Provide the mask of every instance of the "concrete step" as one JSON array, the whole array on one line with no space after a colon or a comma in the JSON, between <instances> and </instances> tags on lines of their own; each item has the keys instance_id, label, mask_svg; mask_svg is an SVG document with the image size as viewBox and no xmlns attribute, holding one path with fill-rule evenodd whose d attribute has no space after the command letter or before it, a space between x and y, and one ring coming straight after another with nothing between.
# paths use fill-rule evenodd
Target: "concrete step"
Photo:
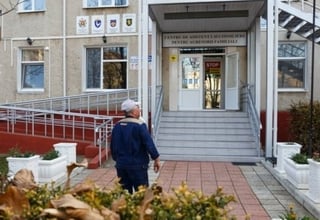
<instances>
[{"instance_id":1,"label":"concrete step","mask_svg":"<svg viewBox=\"0 0 320 220\"><path fill-rule=\"evenodd\" d=\"M173 141L177 142L182 141L186 142L187 141L196 142L194 141L203 142L217 142L221 141L232 142L240 142L244 141L249 142L253 142L255 138L251 135L233 134L220 134L212 135L214 134L208 135L209 134L192 133L194 134L186 133L182 133L178 132L180 133L170 133L172 134L166 133L167 134L162 133L158 135L158 141Z\"/></svg>"},{"instance_id":2,"label":"concrete step","mask_svg":"<svg viewBox=\"0 0 320 220\"><path fill-rule=\"evenodd\" d=\"M246 117L247 113L246 112L234 111L213 111L209 110L207 111L166 111L162 113L162 116L165 117L205 117L209 118L213 116L216 117L228 117L226 118L235 117Z\"/></svg>"},{"instance_id":3,"label":"concrete step","mask_svg":"<svg viewBox=\"0 0 320 220\"><path fill-rule=\"evenodd\" d=\"M228 111L176 111L172 112L163 112L160 120L158 134L156 138L156 143L162 158L169 160L171 158L175 160L201 160L199 161L210 160L240 162L255 162L261 159L258 155L256 144L251 127L249 119L246 112Z\"/></svg>"},{"instance_id":4,"label":"concrete step","mask_svg":"<svg viewBox=\"0 0 320 220\"><path fill-rule=\"evenodd\" d=\"M182 141L177 140L171 141L167 141L159 140L157 143L158 148L160 149L165 147L170 148L186 148L184 147L192 148L196 148L199 150L203 150L213 148L219 150L229 149L232 148L236 148L240 151L243 147L244 148L256 149L255 144L255 142L251 141L252 142L246 141L241 142L239 141L227 141L229 142L223 141L194 141ZM183 153L185 152L180 152Z\"/></svg>"},{"instance_id":5,"label":"concrete step","mask_svg":"<svg viewBox=\"0 0 320 220\"><path fill-rule=\"evenodd\" d=\"M253 156L241 156L225 155L221 156L209 155L183 155L179 154L175 155L173 154L169 154L171 155L161 155L161 159L164 160L172 160L177 161L175 160L186 161L212 161L231 162L243 162L245 163L250 162L255 163L260 162L265 158Z\"/></svg>"},{"instance_id":6,"label":"concrete step","mask_svg":"<svg viewBox=\"0 0 320 220\"><path fill-rule=\"evenodd\" d=\"M159 126L160 131L162 128L195 128L218 129L222 129L226 128L231 129L231 128L238 129L247 129L251 128L250 124L249 122L235 123L229 123L223 122L217 123L219 122L211 123L207 123L203 122L199 123L195 122L177 122L173 121L171 122L161 121L159 125Z\"/></svg>"},{"instance_id":7,"label":"concrete step","mask_svg":"<svg viewBox=\"0 0 320 220\"><path fill-rule=\"evenodd\" d=\"M210 129L199 127L195 128L193 127L187 127L189 128L183 127L179 128L175 127L162 127L162 128L159 132L159 134L163 135L174 134L172 133L179 134L193 134L197 133L205 135L252 135L252 132L249 124L248 127L249 128L230 129L216 128L210 128Z\"/></svg>"}]
</instances>

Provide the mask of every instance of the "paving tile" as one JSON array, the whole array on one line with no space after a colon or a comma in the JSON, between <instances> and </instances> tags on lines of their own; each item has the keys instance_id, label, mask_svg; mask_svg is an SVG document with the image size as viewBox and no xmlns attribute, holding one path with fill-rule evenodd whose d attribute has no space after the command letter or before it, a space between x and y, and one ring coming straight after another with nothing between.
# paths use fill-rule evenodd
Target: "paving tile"
<instances>
[{"instance_id":1,"label":"paving tile","mask_svg":"<svg viewBox=\"0 0 320 220\"><path fill-rule=\"evenodd\" d=\"M304 209L285 189L260 162L253 166L234 165L228 162L198 162L176 161L162 161L160 171L157 175L152 171L152 163L148 172L150 184L157 182L162 188L166 192L172 193L172 189L180 186L182 182L186 182L189 188L196 191L200 190L205 194L209 195L216 192L217 187L222 186L224 193L234 195L238 202L229 204L232 209L231 214L235 215L238 220L246 220L246 216L250 216L250 220L269 220L273 218L278 218L290 205L294 205L298 213L304 215L311 216L309 212ZM112 187L117 179L113 161L108 161L103 168L92 170L84 170L80 173L72 177L71 181L72 185L75 185L89 179L94 181L103 187Z\"/></svg>"}]
</instances>

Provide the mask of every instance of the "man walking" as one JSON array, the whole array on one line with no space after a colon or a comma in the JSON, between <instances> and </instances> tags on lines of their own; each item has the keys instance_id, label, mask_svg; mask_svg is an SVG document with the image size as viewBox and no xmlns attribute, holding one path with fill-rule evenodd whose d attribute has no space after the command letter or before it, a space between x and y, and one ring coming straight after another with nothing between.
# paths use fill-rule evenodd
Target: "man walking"
<instances>
[{"instance_id":1,"label":"man walking","mask_svg":"<svg viewBox=\"0 0 320 220\"><path fill-rule=\"evenodd\" d=\"M133 188L136 192L139 186L149 186L148 175L148 169L150 158L154 161L154 171L158 173L160 166L160 161L159 154L144 121L140 119L140 109L138 103L130 99L122 102L121 109L125 114L125 118L119 121L114 127L112 131L111 143L110 145L112 158L116 162L115 166L117 171L117 175L120 179L120 183L124 189L128 190L130 194L133 193Z\"/></svg>"}]
</instances>

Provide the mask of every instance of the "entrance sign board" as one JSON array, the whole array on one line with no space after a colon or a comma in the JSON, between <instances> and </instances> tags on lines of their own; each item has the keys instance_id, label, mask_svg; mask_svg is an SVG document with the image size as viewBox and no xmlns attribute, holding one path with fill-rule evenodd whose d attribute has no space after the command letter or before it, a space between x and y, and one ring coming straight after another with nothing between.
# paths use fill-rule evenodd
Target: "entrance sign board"
<instances>
[{"instance_id":1,"label":"entrance sign board","mask_svg":"<svg viewBox=\"0 0 320 220\"><path fill-rule=\"evenodd\" d=\"M223 46L247 46L246 32L204 32L202 33L163 33L163 47L202 47Z\"/></svg>"}]
</instances>

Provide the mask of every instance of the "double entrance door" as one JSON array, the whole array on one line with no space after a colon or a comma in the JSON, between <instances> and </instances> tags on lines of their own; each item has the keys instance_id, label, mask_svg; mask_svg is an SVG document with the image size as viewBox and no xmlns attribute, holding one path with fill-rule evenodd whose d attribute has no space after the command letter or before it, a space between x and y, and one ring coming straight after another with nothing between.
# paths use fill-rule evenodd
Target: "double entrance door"
<instances>
[{"instance_id":1,"label":"double entrance door","mask_svg":"<svg viewBox=\"0 0 320 220\"><path fill-rule=\"evenodd\" d=\"M238 53L223 55L184 54L180 54L179 67L180 65L179 74L179 110L190 110L213 109L226 109L239 110L239 95L238 80L239 76L238 69Z\"/></svg>"}]
</instances>

